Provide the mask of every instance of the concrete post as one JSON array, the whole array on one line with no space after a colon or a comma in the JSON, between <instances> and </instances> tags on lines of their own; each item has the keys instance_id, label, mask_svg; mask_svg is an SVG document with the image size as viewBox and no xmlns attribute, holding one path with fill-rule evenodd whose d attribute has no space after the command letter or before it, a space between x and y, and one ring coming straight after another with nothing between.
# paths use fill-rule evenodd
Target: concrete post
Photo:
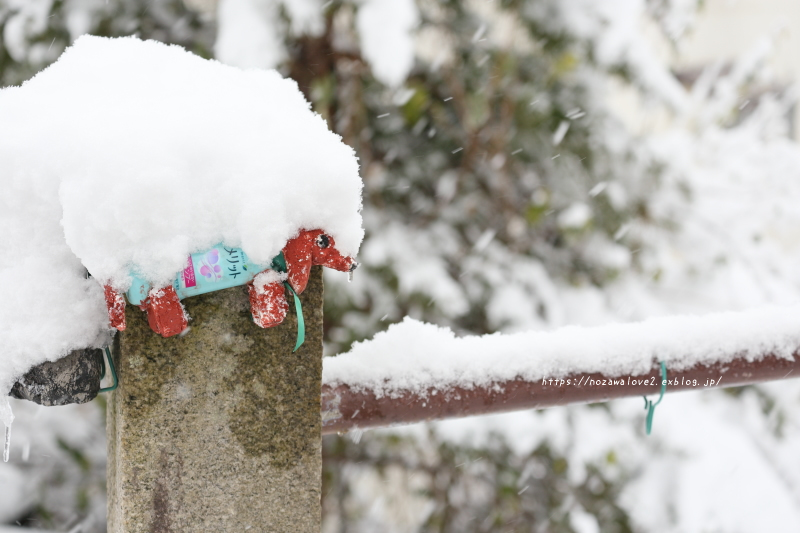
<instances>
[{"instance_id":1,"label":"concrete post","mask_svg":"<svg viewBox=\"0 0 800 533\"><path fill-rule=\"evenodd\" d=\"M265 330L256 326L251 318L246 288L238 287L183 300L189 314L191 331L183 337L162 338L149 329L144 313L129 305L126 313L128 329L117 336L114 353L121 385L109 398L107 415L108 455L109 533L225 532L318 533L320 529L321 449L320 395L322 356L322 267L314 267L306 291L301 295L306 327L306 342L294 355L297 322L293 304L283 325Z\"/></svg>"}]
</instances>

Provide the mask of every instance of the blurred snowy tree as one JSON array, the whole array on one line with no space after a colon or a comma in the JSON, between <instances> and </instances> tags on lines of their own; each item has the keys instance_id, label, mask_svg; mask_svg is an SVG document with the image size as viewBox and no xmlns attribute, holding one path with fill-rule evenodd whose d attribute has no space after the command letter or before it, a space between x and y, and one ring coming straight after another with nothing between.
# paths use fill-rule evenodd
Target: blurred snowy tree
<instances>
[{"instance_id":1,"label":"blurred snowy tree","mask_svg":"<svg viewBox=\"0 0 800 533\"><path fill-rule=\"evenodd\" d=\"M365 183L365 213L368 235L361 254L364 266L351 286L336 285L326 300L331 352L340 351L407 315L473 333L562 325L564 315L555 295L554 281L601 286L632 265L641 242L618 235L631 219L650 219L647 199L657 182L657 165L607 118L601 98L603 82L609 71L630 71L623 59L608 67L597 65L593 43L574 34L564 20L568 7L541 1L492 4L449 2L421 2L418 38L425 43L405 83L389 88L376 77L353 43L357 42L357 5L336 2L327 9L325 30L320 37L302 37L290 43L289 69L318 110L359 154Z\"/></svg>"}]
</instances>

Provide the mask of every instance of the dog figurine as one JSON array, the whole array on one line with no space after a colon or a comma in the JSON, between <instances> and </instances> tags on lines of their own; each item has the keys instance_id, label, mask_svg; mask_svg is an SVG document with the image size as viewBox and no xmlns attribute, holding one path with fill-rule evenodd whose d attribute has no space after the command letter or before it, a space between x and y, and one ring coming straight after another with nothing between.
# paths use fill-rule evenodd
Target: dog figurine
<instances>
[{"instance_id":1,"label":"dog figurine","mask_svg":"<svg viewBox=\"0 0 800 533\"><path fill-rule=\"evenodd\" d=\"M281 252L268 267L250 263L242 250L219 245L206 252L191 255L187 261L187 266L172 285L160 288L153 288L144 280L135 276L133 285L126 295L130 303L137 305L147 313L148 322L152 330L164 337L177 335L186 329L188 322L187 316L180 299L247 283L252 316L256 324L263 328L276 326L285 319L288 307L284 286L284 280L296 294L302 293L306 287L312 265L319 265L345 272L352 272L359 265L353 258L344 256L337 250L333 238L319 229L300 231L299 235L289 240ZM120 331L125 330L125 301L120 293L108 285L104 285L105 299L111 326Z\"/></svg>"}]
</instances>

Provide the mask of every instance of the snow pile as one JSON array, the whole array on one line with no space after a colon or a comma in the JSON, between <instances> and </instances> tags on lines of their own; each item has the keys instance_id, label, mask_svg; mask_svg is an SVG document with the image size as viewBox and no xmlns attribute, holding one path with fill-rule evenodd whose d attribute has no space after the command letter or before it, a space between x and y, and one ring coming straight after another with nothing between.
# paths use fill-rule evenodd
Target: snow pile
<instances>
[{"instance_id":1,"label":"snow pile","mask_svg":"<svg viewBox=\"0 0 800 533\"><path fill-rule=\"evenodd\" d=\"M323 381L330 385L346 384L358 390L370 389L380 396L408 391L424 393L430 389L444 389L457 386L469 389L518 378L530 381L563 377L580 373L602 373L610 377L647 374L657 360L665 362L669 370L680 371L696 365L730 361L742 357L751 362L770 354L790 359L800 346L800 306L784 307L773 306L739 313L721 313L702 316L682 316L653 318L640 323L614 324L592 328L569 326L550 332L538 331L505 335L501 334L456 338L451 330L408 318L369 340L356 344L350 352L324 360Z\"/></svg>"},{"instance_id":2,"label":"snow pile","mask_svg":"<svg viewBox=\"0 0 800 533\"><path fill-rule=\"evenodd\" d=\"M46 360L56 360L73 349L96 346L103 342L108 321L101 288L95 279L86 279L84 268L66 244L60 222L62 211L58 196L58 183L46 177L39 165L46 161L48 145L26 135L28 144L19 146L22 151L14 153L15 133L24 134L16 127L0 128L0 182L2 189L0 196L0 234L3 240L3 252L0 256L0 300L0 341L3 347L0 357L0 404L15 380L33 366ZM0 90L0 122L6 124L9 117L9 99L18 89ZM29 112L30 121L41 123L47 117L36 118Z\"/></svg>"},{"instance_id":3,"label":"snow pile","mask_svg":"<svg viewBox=\"0 0 800 533\"><path fill-rule=\"evenodd\" d=\"M0 284L0 336L4 349L0 359L0 391L8 390L16 377L40 361L57 359L73 349L100 344L107 324L99 282L109 282L122 291L128 286L132 269L156 285L170 283L189 255L220 242L244 248L255 263L267 264L300 229L322 228L332 236L342 254L356 255L361 241L361 183L356 157L311 109L293 82L272 71L244 71L200 58L180 48L132 38L112 39L82 37L53 65L22 86L0 90L0 185L0 228L5 244L0 271L8 283ZM85 279L85 266L95 279Z\"/></svg>"},{"instance_id":4,"label":"snow pile","mask_svg":"<svg viewBox=\"0 0 800 533\"><path fill-rule=\"evenodd\" d=\"M341 253L355 256L362 238L360 181L355 153L330 131L322 118L312 113L295 83L272 71L243 71L195 56L180 48L132 39L112 40L84 37L65 53L59 61L19 89L11 116L12 130L23 129L48 143L48 160L42 164L49 178L60 182L64 232L69 246L95 277L125 289L127 273L132 266L154 283L168 283L183 266L187 255L220 242L243 247L255 263L267 263L299 229L323 228L334 238ZM29 138L17 135L16 147L23 159L41 153L41 146L25 149ZM24 120L34 108L49 126L43 135L44 124Z\"/></svg>"}]
</instances>

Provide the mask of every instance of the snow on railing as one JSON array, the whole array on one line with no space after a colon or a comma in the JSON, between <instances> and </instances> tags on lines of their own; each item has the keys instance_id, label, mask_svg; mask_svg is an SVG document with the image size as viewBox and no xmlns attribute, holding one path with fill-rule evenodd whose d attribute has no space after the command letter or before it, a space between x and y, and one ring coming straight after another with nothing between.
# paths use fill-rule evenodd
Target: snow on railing
<instances>
[{"instance_id":1,"label":"snow on railing","mask_svg":"<svg viewBox=\"0 0 800 533\"><path fill-rule=\"evenodd\" d=\"M667 368L667 392L742 385L791 377L800 364L800 306L760 308L743 312L654 318L639 323L617 324L589 328L570 326L553 331L457 338L450 330L407 318L371 340L356 344L350 352L324 360L322 399L323 433L445 418L600 401L645 394L658 394L662 385L660 362Z\"/></svg>"}]
</instances>

